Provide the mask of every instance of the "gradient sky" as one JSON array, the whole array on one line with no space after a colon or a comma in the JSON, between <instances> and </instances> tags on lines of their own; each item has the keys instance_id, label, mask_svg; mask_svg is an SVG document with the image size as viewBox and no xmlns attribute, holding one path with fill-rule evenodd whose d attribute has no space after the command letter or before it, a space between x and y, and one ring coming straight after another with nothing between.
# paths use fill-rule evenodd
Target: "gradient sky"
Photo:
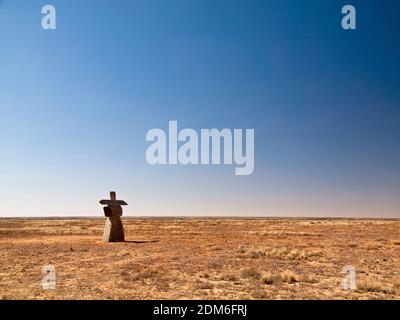
<instances>
[{"instance_id":1,"label":"gradient sky","mask_svg":"<svg viewBox=\"0 0 400 320\"><path fill-rule=\"evenodd\" d=\"M111 189L130 205L125 210L126 215L346 216L400 217L400 2L396 0L330 1L244 0L159 1L31 0L0 0L0 172L1 216L103 215L99 202ZM146 132L153 127L167 129L169 120L177 120L179 128L255 128L255 170L251 176L234 176L234 166L149 166L146 161ZM41 27L41 7L51 3L57 8L57 31L44 31ZM357 31L344 31L341 27L341 7L350 3L357 8Z\"/></svg>"}]
</instances>

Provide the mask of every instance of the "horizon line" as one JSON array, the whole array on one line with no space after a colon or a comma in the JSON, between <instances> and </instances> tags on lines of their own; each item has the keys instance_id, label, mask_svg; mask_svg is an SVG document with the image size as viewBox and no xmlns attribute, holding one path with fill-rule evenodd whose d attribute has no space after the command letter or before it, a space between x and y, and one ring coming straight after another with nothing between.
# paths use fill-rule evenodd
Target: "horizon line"
<instances>
[{"instance_id":1,"label":"horizon line","mask_svg":"<svg viewBox=\"0 0 400 320\"><path fill-rule=\"evenodd\" d=\"M242 219L246 220L257 219L269 219L273 220L280 219L303 220L345 220L343 219L352 220L399 220L400 222L400 217L374 217L368 216L356 217L350 216L352 217L340 216L335 217L329 216L242 216L238 215L230 216L219 215L207 216L200 216L192 215L194 216L177 215L155 216L147 215L135 216L127 215L122 218L135 219ZM86 216L81 216L0 216L0 220L11 219L39 219L43 220L47 219L51 220L60 219L58 220L79 219L102 219L107 217L98 215L94 216Z\"/></svg>"}]
</instances>

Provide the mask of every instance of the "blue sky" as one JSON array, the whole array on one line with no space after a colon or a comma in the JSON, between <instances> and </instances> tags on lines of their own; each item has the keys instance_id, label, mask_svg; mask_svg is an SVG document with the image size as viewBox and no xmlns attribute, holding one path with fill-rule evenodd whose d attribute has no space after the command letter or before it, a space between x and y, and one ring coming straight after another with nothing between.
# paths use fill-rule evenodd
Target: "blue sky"
<instances>
[{"instance_id":1,"label":"blue sky","mask_svg":"<svg viewBox=\"0 0 400 320\"><path fill-rule=\"evenodd\" d=\"M174 1L131 1L57 0L45 1L2 0L0 4L0 191L3 207L1 216L26 215L102 215L98 201L113 190L130 205L125 209L126 215L364 216L400 218L400 79L399 2L386 0L342 1L290 1L286 0L252 1ZM233 166L148 166L145 155L148 144L144 139L148 130L159 127L167 129L169 120L177 120L179 128L255 128L255 170L251 176L235 176ZM57 8L57 31L44 31L41 27L41 7L50 3ZM341 28L341 7L351 2L357 9L357 30L345 31Z\"/></svg>"}]
</instances>

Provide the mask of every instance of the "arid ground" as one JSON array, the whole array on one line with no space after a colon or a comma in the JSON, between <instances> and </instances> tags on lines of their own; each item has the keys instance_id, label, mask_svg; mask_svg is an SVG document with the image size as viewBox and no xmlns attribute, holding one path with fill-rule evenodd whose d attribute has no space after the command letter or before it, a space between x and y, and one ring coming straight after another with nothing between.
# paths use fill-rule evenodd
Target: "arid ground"
<instances>
[{"instance_id":1,"label":"arid ground","mask_svg":"<svg viewBox=\"0 0 400 320\"><path fill-rule=\"evenodd\" d=\"M123 217L127 242L121 243L101 243L101 237L105 219L0 219L0 299L400 299L400 220L305 219L169 218L131 218ZM342 289L342 268L351 264L356 270L357 289L348 291ZM42 267L46 265L53 265L56 271L57 287L53 290L43 290L42 285Z\"/></svg>"}]
</instances>

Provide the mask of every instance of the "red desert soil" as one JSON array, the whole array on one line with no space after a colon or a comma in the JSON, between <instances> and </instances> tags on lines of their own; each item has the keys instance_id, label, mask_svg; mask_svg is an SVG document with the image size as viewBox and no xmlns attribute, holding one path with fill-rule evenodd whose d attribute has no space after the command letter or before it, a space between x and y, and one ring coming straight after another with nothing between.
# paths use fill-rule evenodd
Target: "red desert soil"
<instances>
[{"instance_id":1,"label":"red desert soil","mask_svg":"<svg viewBox=\"0 0 400 320\"><path fill-rule=\"evenodd\" d=\"M102 243L101 238L105 219L0 219L0 299L400 299L400 220L305 219L181 218L131 218L123 217L127 243ZM340 272L346 264L356 267L357 290L345 291L341 285L344 275ZM54 265L58 283L55 290L44 290L41 285L43 276L41 268L46 265Z\"/></svg>"}]
</instances>

